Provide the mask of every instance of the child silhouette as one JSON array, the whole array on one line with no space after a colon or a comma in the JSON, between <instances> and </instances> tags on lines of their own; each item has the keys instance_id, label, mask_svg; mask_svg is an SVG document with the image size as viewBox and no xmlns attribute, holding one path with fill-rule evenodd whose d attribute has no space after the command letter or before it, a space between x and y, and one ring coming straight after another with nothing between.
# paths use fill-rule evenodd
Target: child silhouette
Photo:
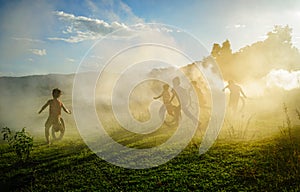
<instances>
[{"instance_id":1,"label":"child silhouette","mask_svg":"<svg viewBox=\"0 0 300 192\"><path fill-rule=\"evenodd\" d=\"M229 89L230 90L229 107L233 110L231 111L236 112L238 104L240 99L244 99L240 96L242 95L245 98L247 98L241 87L234 82L233 80L229 80L228 83L228 84L224 89L223 87L223 91L225 91L225 89Z\"/></svg>"},{"instance_id":2,"label":"child silhouette","mask_svg":"<svg viewBox=\"0 0 300 192\"><path fill-rule=\"evenodd\" d=\"M164 104L168 113L168 114L173 116L174 114L171 102L172 102L171 97L169 91L169 86L168 84L164 84L163 86L163 90L161 94L159 96L155 97L152 98L155 99L160 99L158 98L162 97L163 101Z\"/></svg>"},{"instance_id":3,"label":"child silhouette","mask_svg":"<svg viewBox=\"0 0 300 192\"><path fill-rule=\"evenodd\" d=\"M48 100L45 105L43 105L41 109L38 113L40 114L48 105L49 107L49 115L47 120L45 124L45 135L47 144L50 144L50 139L49 130L52 125L52 127L53 129L62 130L61 113L61 107L66 113L71 114L71 111L66 108L62 102L58 99L61 95L61 89L60 91L57 87L56 89L53 89L52 93L53 99Z\"/></svg>"},{"instance_id":4,"label":"child silhouette","mask_svg":"<svg viewBox=\"0 0 300 192\"><path fill-rule=\"evenodd\" d=\"M159 113L162 115L160 116L164 116L165 112L166 109L167 113L173 117L173 119L171 122L171 123L175 123L175 125L177 125L181 116L181 107L180 105L178 106L173 105L172 102L174 98L174 95L172 95L172 98L169 91L169 86L168 84L164 84L162 93L158 96L157 97L153 97L153 99L158 99L162 97L164 106L162 106Z\"/></svg>"}]
</instances>

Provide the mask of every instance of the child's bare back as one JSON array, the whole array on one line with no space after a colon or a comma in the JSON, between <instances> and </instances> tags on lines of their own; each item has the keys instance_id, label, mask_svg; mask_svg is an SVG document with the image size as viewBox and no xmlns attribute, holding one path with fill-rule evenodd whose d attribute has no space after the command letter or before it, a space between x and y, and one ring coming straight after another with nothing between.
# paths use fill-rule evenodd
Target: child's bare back
<instances>
[{"instance_id":1,"label":"child's bare back","mask_svg":"<svg viewBox=\"0 0 300 192\"><path fill-rule=\"evenodd\" d=\"M71 113L58 98L61 96L61 90L57 89L53 89L52 93L53 99L48 100L46 104L42 106L41 110L38 113L40 114L45 108L49 106L49 115L47 120L45 124L45 134L47 143L50 144L49 131L50 127L51 127L57 131L62 129L61 116L61 109L63 109L66 113L71 114Z\"/></svg>"}]
</instances>

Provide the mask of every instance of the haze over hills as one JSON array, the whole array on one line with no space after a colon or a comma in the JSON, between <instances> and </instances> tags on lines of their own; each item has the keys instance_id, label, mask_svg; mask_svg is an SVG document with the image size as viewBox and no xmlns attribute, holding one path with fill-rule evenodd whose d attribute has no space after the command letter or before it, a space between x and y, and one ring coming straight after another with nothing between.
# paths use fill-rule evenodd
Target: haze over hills
<instances>
[{"instance_id":1,"label":"haze over hills","mask_svg":"<svg viewBox=\"0 0 300 192\"><path fill-rule=\"evenodd\" d=\"M9 127L12 129L18 130L24 127L26 127L34 136L37 132L42 134L43 130L44 123L46 119L48 110L46 110L40 115L37 114L38 111L47 100L51 98L51 90L57 87L63 90L63 95L62 99L67 105L69 107L71 106L72 84L74 75L65 75L51 74L49 75L39 75L20 77L0 77L0 86L2 90L0 94L0 125Z\"/></svg>"},{"instance_id":2,"label":"haze over hills","mask_svg":"<svg viewBox=\"0 0 300 192\"><path fill-rule=\"evenodd\" d=\"M54 88L59 87L64 90L65 93L71 92L74 75L75 74L64 75L66 74L50 74L46 75L35 75L31 76L15 77L0 77L0 85L4 90L6 90L1 93L5 95L9 93L11 94L18 95L22 95L22 93L30 94L30 93L37 96L45 96L49 95L49 90L51 90Z\"/></svg>"},{"instance_id":3,"label":"haze over hills","mask_svg":"<svg viewBox=\"0 0 300 192\"><path fill-rule=\"evenodd\" d=\"M292 30L288 27L275 26L274 31L267 33L268 37L263 41L254 43L241 49L237 53L232 53L230 46L230 42L227 40L221 45L215 43L212 49L211 56L215 58L223 74L225 80L232 79L241 84L248 96L253 97L259 97L261 102L256 102L256 105L263 105L271 110L275 106L281 106L284 102L288 103L290 102L299 108L298 103L300 103L299 94L300 80L300 55L299 50L294 47L291 42L291 34ZM51 97L51 89L58 87L63 91L62 99L71 109L74 74L62 75L64 74L50 74L48 75L39 75L20 77L0 77L1 96L0 105L0 121L1 125L18 128L25 127L35 127L43 125L46 114L41 117L36 115L37 110ZM196 68L202 67L207 68L212 58L207 57L200 61L196 61L192 64L188 64L181 69L189 78L192 81L196 81L208 99L209 95L209 88L201 74ZM169 75L171 79L175 69L171 68L166 68L162 69L153 69L148 76L155 77Z\"/></svg>"}]
</instances>

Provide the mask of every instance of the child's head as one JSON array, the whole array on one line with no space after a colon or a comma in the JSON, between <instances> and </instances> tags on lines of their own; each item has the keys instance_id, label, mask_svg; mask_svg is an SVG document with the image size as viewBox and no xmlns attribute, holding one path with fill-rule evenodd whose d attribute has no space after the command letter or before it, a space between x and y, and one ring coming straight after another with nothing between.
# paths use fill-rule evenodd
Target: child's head
<instances>
[{"instance_id":1,"label":"child's head","mask_svg":"<svg viewBox=\"0 0 300 192\"><path fill-rule=\"evenodd\" d=\"M59 98L61 95L61 90L57 88L56 88L52 90L52 94L53 98Z\"/></svg>"},{"instance_id":2,"label":"child's head","mask_svg":"<svg viewBox=\"0 0 300 192\"><path fill-rule=\"evenodd\" d=\"M169 85L168 84L164 84L163 87L164 90L168 90L169 89Z\"/></svg>"}]
</instances>

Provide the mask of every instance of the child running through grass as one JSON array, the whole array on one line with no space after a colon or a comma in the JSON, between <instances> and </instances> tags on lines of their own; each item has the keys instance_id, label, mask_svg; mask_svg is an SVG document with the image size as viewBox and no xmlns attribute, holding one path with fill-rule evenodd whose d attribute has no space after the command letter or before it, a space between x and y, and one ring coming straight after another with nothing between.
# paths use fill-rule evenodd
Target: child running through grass
<instances>
[{"instance_id":1,"label":"child running through grass","mask_svg":"<svg viewBox=\"0 0 300 192\"><path fill-rule=\"evenodd\" d=\"M233 112L235 113L237 110L238 104L240 99L243 103L243 97L246 98L248 98L247 97L240 86L236 84L233 80L229 80L228 83L228 85L224 88L223 89L224 92L226 88L230 90L229 107L232 111Z\"/></svg>"},{"instance_id":2,"label":"child running through grass","mask_svg":"<svg viewBox=\"0 0 300 192\"><path fill-rule=\"evenodd\" d=\"M55 128L62 130L61 113L61 107L66 113L71 114L71 111L66 108L62 102L58 99L61 95L61 89L60 91L57 87L56 89L53 89L52 93L53 99L48 100L46 104L42 106L41 110L38 113L40 114L48 105L49 107L49 115L47 120L45 124L45 135L47 144L50 144L50 139L49 130L52 125L54 129Z\"/></svg>"},{"instance_id":3,"label":"child running through grass","mask_svg":"<svg viewBox=\"0 0 300 192\"><path fill-rule=\"evenodd\" d=\"M169 86L168 84L164 84L162 93L158 96L157 97L153 97L153 99L158 99L162 97L164 106L168 114L172 116L173 118L174 119L170 122L175 122L173 123L178 124L179 120L181 116L180 110L181 112L181 108L182 107L178 106L177 107L172 104L172 100L173 100L175 96L173 94L171 98L171 96L169 90ZM164 108L160 108L163 109L165 109ZM165 113L164 111L163 115Z\"/></svg>"},{"instance_id":4,"label":"child running through grass","mask_svg":"<svg viewBox=\"0 0 300 192\"><path fill-rule=\"evenodd\" d=\"M162 97L163 101L164 104L168 113L168 114L173 116L174 114L173 107L171 103L172 102L171 97L169 91L169 86L168 84L164 84L163 86L163 90L161 94L159 96L155 97L152 98L155 99L160 99L158 98Z\"/></svg>"}]
</instances>

